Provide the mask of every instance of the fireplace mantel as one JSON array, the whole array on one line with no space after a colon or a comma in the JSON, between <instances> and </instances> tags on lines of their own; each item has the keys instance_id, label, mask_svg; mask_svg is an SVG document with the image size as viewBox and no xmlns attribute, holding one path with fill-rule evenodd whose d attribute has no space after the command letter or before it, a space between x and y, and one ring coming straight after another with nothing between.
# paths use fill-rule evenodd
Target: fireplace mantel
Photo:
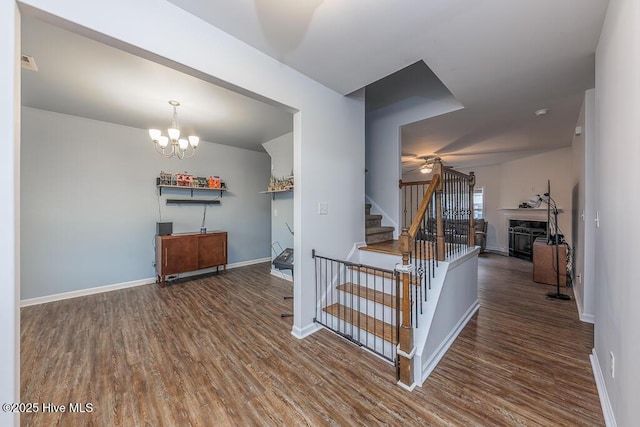
<instances>
[{"instance_id":1,"label":"fireplace mantel","mask_svg":"<svg viewBox=\"0 0 640 427\"><path fill-rule=\"evenodd\" d=\"M536 212L534 213L541 212L545 213L547 212L547 208L498 208L499 211L512 212L516 212L520 213L527 212ZM563 208L558 208L558 212L560 213L564 212Z\"/></svg>"}]
</instances>

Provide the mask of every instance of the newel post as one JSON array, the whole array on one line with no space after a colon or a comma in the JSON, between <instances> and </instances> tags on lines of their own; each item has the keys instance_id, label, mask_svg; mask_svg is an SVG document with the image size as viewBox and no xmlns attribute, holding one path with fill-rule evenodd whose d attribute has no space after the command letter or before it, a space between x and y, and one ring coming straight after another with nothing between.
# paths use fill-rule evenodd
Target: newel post
<instances>
[{"instance_id":1,"label":"newel post","mask_svg":"<svg viewBox=\"0 0 640 427\"><path fill-rule=\"evenodd\" d=\"M475 242L475 237L474 214L474 196L475 178L475 174L472 170L469 174L469 210L470 214L469 221L469 247L475 247L476 243Z\"/></svg>"},{"instance_id":2,"label":"newel post","mask_svg":"<svg viewBox=\"0 0 640 427\"><path fill-rule=\"evenodd\" d=\"M445 179L443 165L439 157L434 160L433 174L439 174L441 178L435 193L436 226L436 240L437 252L436 256L439 261L445 261L445 247L444 228L442 204L442 197Z\"/></svg>"},{"instance_id":3,"label":"newel post","mask_svg":"<svg viewBox=\"0 0 640 427\"><path fill-rule=\"evenodd\" d=\"M402 319L399 331L399 348L398 357L400 382L408 387L412 386L414 382L412 366L413 344L413 329L411 319L410 276L408 272L403 271L401 275L402 290L401 293L401 309ZM399 248L402 253L402 262L403 266L409 266L410 256L411 237L408 232L408 228L403 228L399 240Z\"/></svg>"}]
</instances>

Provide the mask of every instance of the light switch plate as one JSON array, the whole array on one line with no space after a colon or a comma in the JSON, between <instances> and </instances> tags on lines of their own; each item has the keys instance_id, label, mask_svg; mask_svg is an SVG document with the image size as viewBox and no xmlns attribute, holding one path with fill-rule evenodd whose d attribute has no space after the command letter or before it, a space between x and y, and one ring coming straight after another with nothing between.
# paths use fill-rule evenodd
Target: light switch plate
<instances>
[{"instance_id":1,"label":"light switch plate","mask_svg":"<svg viewBox=\"0 0 640 427\"><path fill-rule=\"evenodd\" d=\"M328 213L328 202L319 202L318 205L318 214L321 215L327 215Z\"/></svg>"}]
</instances>

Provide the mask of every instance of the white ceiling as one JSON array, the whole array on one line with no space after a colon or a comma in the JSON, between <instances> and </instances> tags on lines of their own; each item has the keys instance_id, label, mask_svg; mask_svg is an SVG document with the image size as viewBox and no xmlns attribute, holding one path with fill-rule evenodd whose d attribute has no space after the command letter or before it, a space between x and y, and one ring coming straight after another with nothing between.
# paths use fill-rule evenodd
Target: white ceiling
<instances>
[{"instance_id":1,"label":"white ceiling","mask_svg":"<svg viewBox=\"0 0 640 427\"><path fill-rule=\"evenodd\" d=\"M283 109L260 102L175 70L40 21L24 14L22 20L22 53L35 57L39 72L22 69L22 104L26 106L144 129L152 128L167 129L171 123L172 108L167 101L174 100L181 102L178 112L179 125L184 134L196 134L205 142L212 142L264 152L262 143L292 131L293 127L292 115Z\"/></svg>"},{"instance_id":2,"label":"white ceiling","mask_svg":"<svg viewBox=\"0 0 640 427\"><path fill-rule=\"evenodd\" d=\"M419 155L441 155L446 163L459 167L492 164L570 145L584 91L594 86L594 54L608 0L278 0L168 0L173 3L344 95L367 86L367 111L372 111L413 96L434 99L451 94L465 108L448 114L405 125L402 130L403 152ZM292 130L291 114L279 108L262 103L166 67L41 22L23 15L23 53L35 56L40 72L23 71L23 105L141 128L168 126L171 115L168 99L180 100L179 117L185 132L192 129L206 141L260 150L260 144ZM537 118L532 112L540 108L549 108L547 116ZM404 69L398 78L384 78Z\"/></svg>"},{"instance_id":3,"label":"white ceiling","mask_svg":"<svg viewBox=\"0 0 640 427\"><path fill-rule=\"evenodd\" d=\"M348 0L169 0L175 4L342 94L348 94L421 60L465 108L456 112L403 127L403 151L421 155L442 153L445 161L456 166L469 166L496 163L570 145L581 102L582 92L594 86L594 55L608 0ZM549 114L541 119L532 113L539 108L549 108Z\"/></svg>"}]
</instances>

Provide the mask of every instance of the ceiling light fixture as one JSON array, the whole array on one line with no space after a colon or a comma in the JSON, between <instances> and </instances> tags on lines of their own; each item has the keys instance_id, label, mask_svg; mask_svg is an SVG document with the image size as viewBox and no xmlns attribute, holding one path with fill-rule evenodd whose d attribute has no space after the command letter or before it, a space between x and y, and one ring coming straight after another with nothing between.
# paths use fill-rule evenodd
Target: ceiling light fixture
<instances>
[{"instance_id":1,"label":"ceiling light fixture","mask_svg":"<svg viewBox=\"0 0 640 427\"><path fill-rule=\"evenodd\" d=\"M426 174L431 173L433 170L433 161L425 160L425 163L419 169L421 173Z\"/></svg>"},{"instance_id":2,"label":"ceiling light fixture","mask_svg":"<svg viewBox=\"0 0 640 427\"><path fill-rule=\"evenodd\" d=\"M548 109L544 108L543 109L539 109L535 111L535 115L538 116L542 116L547 114L548 113Z\"/></svg>"},{"instance_id":3,"label":"ceiling light fixture","mask_svg":"<svg viewBox=\"0 0 640 427\"><path fill-rule=\"evenodd\" d=\"M188 139L180 138L180 130L178 126L177 111L177 107L181 105L178 101L170 100L169 103L173 108L173 118L171 128L167 129L168 136L163 135L160 129L149 129L149 135L152 140L157 151L165 157L170 158L176 156L181 159L192 157L199 143L199 136L188 136Z\"/></svg>"}]
</instances>

